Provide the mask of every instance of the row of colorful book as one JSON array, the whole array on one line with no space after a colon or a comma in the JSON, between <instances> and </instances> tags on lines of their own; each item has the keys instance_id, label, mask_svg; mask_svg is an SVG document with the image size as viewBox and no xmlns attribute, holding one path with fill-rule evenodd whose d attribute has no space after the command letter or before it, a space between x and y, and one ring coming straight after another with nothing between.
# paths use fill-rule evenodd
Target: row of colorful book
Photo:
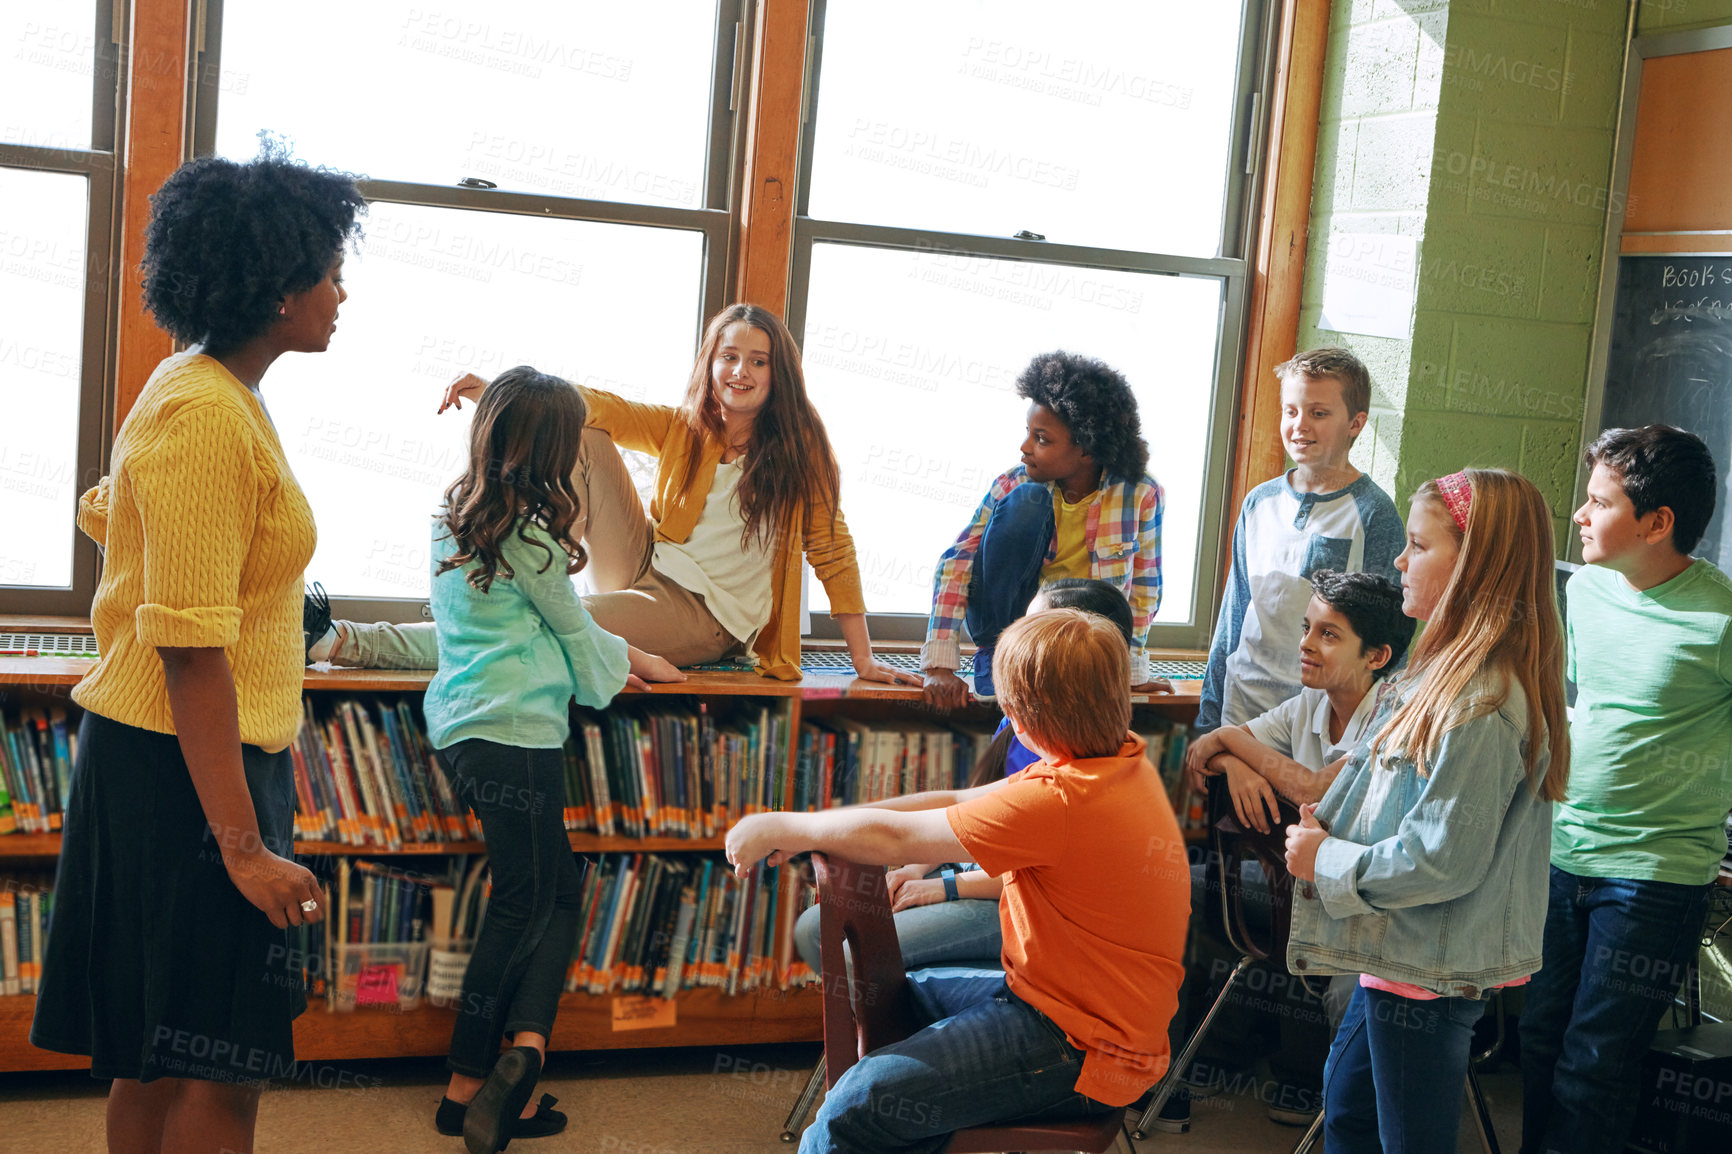
<instances>
[{"instance_id":1,"label":"row of colorful book","mask_svg":"<svg viewBox=\"0 0 1732 1154\"><path fill-rule=\"evenodd\" d=\"M639 993L669 998L686 987L715 987L729 994L763 988L786 989L812 980L813 975L794 953L792 932L795 919L812 902L813 888L798 867L762 868L746 879L738 878L721 858L635 854L604 855L587 873L579 921L580 933L566 982L567 991L596 994Z\"/></svg>"},{"instance_id":2,"label":"row of colorful book","mask_svg":"<svg viewBox=\"0 0 1732 1154\"><path fill-rule=\"evenodd\" d=\"M69 794L71 771L77 748L76 724L69 725L64 707L25 708L14 711L0 711L0 833L46 833L59 831Z\"/></svg>"},{"instance_id":3,"label":"row of colorful book","mask_svg":"<svg viewBox=\"0 0 1732 1154\"><path fill-rule=\"evenodd\" d=\"M764 869L740 880L719 856L611 854L587 864L578 933L565 985L568 991L596 994L639 993L669 998L682 989L710 986L731 994L763 988L789 989L814 978L793 951L793 923L812 900L813 889L801 868ZM405 955L420 963L430 953L434 968L456 962L442 992L450 997L485 917L489 885L485 857L454 856L439 873L408 872L388 863L342 860L331 880L336 915L328 921L291 930L290 958L313 996L326 996L327 1009L337 1005L325 975L346 975L358 950L394 971L392 988L419 987L420 975L401 971Z\"/></svg>"},{"instance_id":4,"label":"row of colorful book","mask_svg":"<svg viewBox=\"0 0 1732 1154\"><path fill-rule=\"evenodd\" d=\"M617 706L604 712L578 711L566 750L567 787L566 828L609 836L714 838L741 815L777 808L786 791L791 710L788 703L735 703L731 714L719 718L706 701L695 708Z\"/></svg>"},{"instance_id":5,"label":"row of colorful book","mask_svg":"<svg viewBox=\"0 0 1732 1154\"><path fill-rule=\"evenodd\" d=\"M308 697L301 729L291 748L296 778L296 837L301 840L337 842L348 846L399 849L405 844L480 839L480 824L458 797L425 736L425 731L409 701L365 703L352 699L337 700L319 712Z\"/></svg>"},{"instance_id":6,"label":"row of colorful book","mask_svg":"<svg viewBox=\"0 0 1732 1154\"><path fill-rule=\"evenodd\" d=\"M41 977L48 925L53 903L52 880L48 875L32 876L0 875L0 993L11 995L36 992Z\"/></svg>"}]
</instances>

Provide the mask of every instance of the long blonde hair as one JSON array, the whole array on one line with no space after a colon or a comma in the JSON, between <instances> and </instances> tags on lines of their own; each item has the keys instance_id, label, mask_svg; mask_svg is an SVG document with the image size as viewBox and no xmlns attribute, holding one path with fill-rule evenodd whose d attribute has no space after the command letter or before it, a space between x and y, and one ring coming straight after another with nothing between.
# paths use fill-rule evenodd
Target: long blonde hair
<instances>
[{"instance_id":1,"label":"long blonde hair","mask_svg":"<svg viewBox=\"0 0 1732 1154\"><path fill-rule=\"evenodd\" d=\"M1457 704L1471 683L1485 670L1501 670L1521 684L1527 698L1529 742L1524 763L1530 788L1543 800L1562 800L1569 771L1569 744L1565 714L1563 635L1555 598L1552 519L1543 497L1532 483L1517 473L1499 469L1466 469L1472 496L1465 533L1460 533L1434 480L1420 485L1412 500L1432 502L1459 543L1456 565L1411 656L1406 680L1417 685L1372 742L1373 757L1384 745L1413 757L1422 775L1429 773L1428 759L1448 729L1499 709L1509 692ZM1541 778L1538 744L1542 734L1550 749L1550 763Z\"/></svg>"}]
</instances>

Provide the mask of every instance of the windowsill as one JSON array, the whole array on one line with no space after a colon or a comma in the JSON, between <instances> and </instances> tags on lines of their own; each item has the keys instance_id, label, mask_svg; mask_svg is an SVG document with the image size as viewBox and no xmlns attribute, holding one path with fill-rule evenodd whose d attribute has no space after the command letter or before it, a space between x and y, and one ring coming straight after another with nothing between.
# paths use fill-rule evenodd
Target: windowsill
<instances>
[{"instance_id":1,"label":"windowsill","mask_svg":"<svg viewBox=\"0 0 1732 1154\"><path fill-rule=\"evenodd\" d=\"M685 682L653 686L651 694L698 694L819 697L839 696L918 700L921 692L911 687L883 685L840 674L808 674L798 681L779 681L744 672L692 671ZM307 668L304 683L306 689L366 691L424 690L431 677L431 671L345 668L323 664ZM56 657L0 657L0 684L74 685L93 664L89 659ZM87 617L0 614L0 632L90 633L91 627ZM1133 702L1196 705L1201 683L1181 680L1174 695L1133 696ZM1150 650L1150 658L1158 660L1206 660L1207 653L1183 650ZM815 652L836 652L846 648L840 641L806 639L803 648ZM881 652L918 652L917 644L887 642L873 646Z\"/></svg>"}]
</instances>

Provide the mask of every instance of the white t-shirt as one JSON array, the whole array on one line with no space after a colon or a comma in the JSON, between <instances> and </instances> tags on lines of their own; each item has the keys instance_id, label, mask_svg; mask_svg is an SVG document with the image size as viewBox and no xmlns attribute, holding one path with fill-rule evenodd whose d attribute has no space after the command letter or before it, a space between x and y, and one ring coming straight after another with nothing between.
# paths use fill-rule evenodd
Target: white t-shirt
<instances>
[{"instance_id":1,"label":"white t-shirt","mask_svg":"<svg viewBox=\"0 0 1732 1154\"><path fill-rule=\"evenodd\" d=\"M656 542L651 565L664 576L702 597L717 622L732 636L750 646L768 620L772 609L772 568L774 541L753 538L746 549L740 548L744 522L736 492L742 472L740 460L719 464L699 518L685 543Z\"/></svg>"},{"instance_id":2,"label":"white t-shirt","mask_svg":"<svg viewBox=\"0 0 1732 1154\"><path fill-rule=\"evenodd\" d=\"M1246 728L1256 740L1315 772L1350 753L1363 737L1372 717L1382 682L1376 682L1365 695L1349 719L1338 741L1331 741L1329 732L1332 710L1327 693L1324 689L1302 688L1301 692L1246 723Z\"/></svg>"}]
</instances>

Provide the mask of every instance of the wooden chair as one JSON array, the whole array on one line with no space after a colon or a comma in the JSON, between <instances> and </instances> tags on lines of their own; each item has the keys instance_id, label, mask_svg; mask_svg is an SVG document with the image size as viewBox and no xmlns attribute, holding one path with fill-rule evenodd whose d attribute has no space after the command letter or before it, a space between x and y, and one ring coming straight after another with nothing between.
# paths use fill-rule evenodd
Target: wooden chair
<instances>
[{"instance_id":1,"label":"wooden chair","mask_svg":"<svg viewBox=\"0 0 1732 1154\"><path fill-rule=\"evenodd\" d=\"M1273 960L1283 968L1291 923L1292 879L1285 868L1285 830L1299 819L1297 807L1284 798L1279 798L1279 818L1267 835L1242 826L1236 816L1224 774L1209 779L1207 818L1209 852L1205 862L1204 922L1213 934L1241 955L1213 1003L1157 1086L1149 1104L1132 1128L1132 1137L1141 1141L1152 1129L1152 1123L1161 1111L1235 986L1255 962ZM1269 930L1260 937L1248 922L1241 866L1248 859L1258 861L1268 879Z\"/></svg>"},{"instance_id":2,"label":"wooden chair","mask_svg":"<svg viewBox=\"0 0 1732 1154\"><path fill-rule=\"evenodd\" d=\"M819 894L824 1030L824 1070L827 1086L833 1087L848 1069L869 1052L909 1036L918 1028L881 867L864 866L814 853L812 858ZM1116 1110L1104 1116L974 1127L954 1133L943 1149L945 1154L1003 1154L1007 1152L1072 1151L1100 1154L1113 1149L1129 1154L1130 1148L1123 1138L1122 1112ZM844 942L849 946L853 961L852 979L844 960Z\"/></svg>"}]
</instances>

